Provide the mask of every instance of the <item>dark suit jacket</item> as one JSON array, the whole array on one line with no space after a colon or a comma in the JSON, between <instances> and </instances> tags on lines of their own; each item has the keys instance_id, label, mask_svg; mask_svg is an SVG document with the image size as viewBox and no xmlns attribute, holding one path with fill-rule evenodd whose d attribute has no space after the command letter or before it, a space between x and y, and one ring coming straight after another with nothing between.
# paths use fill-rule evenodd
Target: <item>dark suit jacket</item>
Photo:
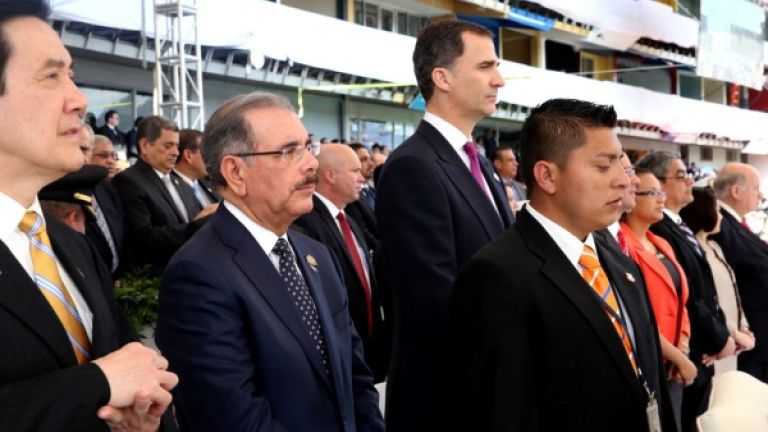
<instances>
[{"instance_id":1,"label":"dark suit jacket","mask_svg":"<svg viewBox=\"0 0 768 432\"><path fill-rule=\"evenodd\" d=\"M345 209L345 212L352 221L353 219L362 230L368 244L372 250L377 250L380 236L378 225L375 214L362 199L361 199L349 204Z\"/></svg>"},{"instance_id":2,"label":"dark suit jacket","mask_svg":"<svg viewBox=\"0 0 768 432\"><path fill-rule=\"evenodd\" d=\"M127 246L133 267L150 263L155 273L161 273L171 257L188 238L204 224L207 218L186 223L165 186L151 166L139 159L136 164L114 177L113 182L122 200L125 211ZM190 212L193 200L200 207L188 185L177 178L175 182L181 197Z\"/></svg>"},{"instance_id":3,"label":"dark suit jacket","mask_svg":"<svg viewBox=\"0 0 768 432\"><path fill-rule=\"evenodd\" d=\"M705 353L712 355L721 351L729 336L729 332L725 324L725 318L719 307L711 269L705 256L698 255L675 222L665 214L663 220L651 226L651 231L666 240L672 247L678 262L683 269L688 282L689 296L686 304L690 325L691 336L690 343L690 358L698 367L699 373L696 379L697 385L710 379L713 373L713 368L703 366L701 362L701 355Z\"/></svg>"},{"instance_id":4,"label":"dark suit jacket","mask_svg":"<svg viewBox=\"0 0 768 432\"><path fill-rule=\"evenodd\" d=\"M376 209L381 237L381 258L383 271L391 281L394 309L393 357L388 378L386 415L388 428L399 431L440 430L445 427L448 397L455 370L451 369L446 360L446 352L452 341L447 329L451 287L460 270L481 247L500 235L514 221L502 186L493 176L493 171L487 160L481 157L481 167L499 213L482 190L456 152L437 130L427 122L421 122L415 133L392 153L385 164L377 191Z\"/></svg>"},{"instance_id":5,"label":"dark suit jacket","mask_svg":"<svg viewBox=\"0 0 768 432\"><path fill-rule=\"evenodd\" d=\"M112 142L112 143L116 145L120 145L125 144L125 136L123 132L116 128L114 130L110 128L106 125L103 125L96 130L95 133L101 135L108 137Z\"/></svg>"},{"instance_id":6,"label":"dark suit jacket","mask_svg":"<svg viewBox=\"0 0 768 432\"><path fill-rule=\"evenodd\" d=\"M135 158L133 159L138 159L139 155L138 152L137 133L137 129L138 128L134 127L124 134L126 149L126 155L128 159Z\"/></svg>"},{"instance_id":7,"label":"dark suit jacket","mask_svg":"<svg viewBox=\"0 0 768 432\"><path fill-rule=\"evenodd\" d=\"M366 262L369 272L370 288L372 296L373 328L372 334L368 335L368 320L365 290L358 276L351 258L349 254L342 234L329 210L318 197L313 196L313 211L294 221L294 227L310 237L328 246L335 255L339 262L347 289L349 301L349 312L364 346L366 363L371 367L376 382L383 381L387 373L391 343L391 333L387 332L384 322L385 317L376 280L371 253L362 231L354 220L347 219L357 242L366 253Z\"/></svg>"},{"instance_id":8,"label":"dark suit jacket","mask_svg":"<svg viewBox=\"0 0 768 432\"><path fill-rule=\"evenodd\" d=\"M109 180L103 180L98 184L94 190L94 196L105 218L118 255L118 268L111 274L115 275L118 274L122 265L125 227L123 208L121 201L116 188L111 184ZM90 212L86 212L86 237L93 242L108 269L112 268L113 253L109 246L107 239L99 227L95 217Z\"/></svg>"},{"instance_id":9,"label":"dark suit jacket","mask_svg":"<svg viewBox=\"0 0 768 432\"><path fill-rule=\"evenodd\" d=\"M330 359L331 376L324 373L321 358L284 282L267 255L249 232L223 205L207 224L176 254L166 270L160 296L157 342L181 381L175 393L178 420L184 431L383 431L383 425L371 374L364 362L361 344L347 310L348 302L339 267L328 248L296 232L289 232L288 237L294 249L298 265L315 299ZM310 255L317 264L310 268Z\"/></svg>"},{"instance_id":10,"label":"dark suit jacket","mask_svg":"<svg viewBox=\"0 0 768 432\"><path fill-rule=\"evenodd\" d=\"M454 430L551 432L568 431L647 431L645 393L628 359L623 346L596 295L543 228L526 210L522 210L512 229L480 251L457 278L451 305L455 364L452 393L456 398ZM660 363L658 335L640 275L629 275L634 266L619 250L596 238L597 250L602 264L632 323L637 361L655 394L660 397L661 419L665 431L676 430Z\"/></svg>"},{"instance_id":11,"label":"dark suit jacket","mask_svg":"<svg viewBox=\"0 0 768 432\"><path fill-rule=\"evenodd\" d=\"M751 330L756 334L756 344L753 350L740 354L741 360L764 361L768 360L768 245L755 234L741 225L739 221L726 211L721 209L722 219L720 233L712 237L720 246L729 265L733 268L736 278L743 308Z\"/></svg>"},{"instance_id":12,"label":"dark suit jacket","mask_svg":"<svg viewBox=\"0 0 768 432\"><path fill-rule=\"evenodd\" d=\"M213 204L221 201L221 197L216 191L211 182L203 179L198 179L198 182L202 190L210 200Z\"/></svg>"},{"instance_id":13,"label":"dark suit jacket","mask_svg":"<svg viewBox=\"0 0 768 432\"><path fill-rule=\"evenodd\" d=\"M110 394L108 382L98 366L91 363L78 366L74 353L63 327L38 288L4 243L0 244L0 343L4 348L0 350L0 431L108 431L105 423L96 417L96 411L109 401ZM109 272L93 247L85 238L52 217L46 217L46 224L56 256L82 294L93 314L92 358L101 357L129 342L138 340L136 334L115 304Z\"/></svg>"}]
</instances>

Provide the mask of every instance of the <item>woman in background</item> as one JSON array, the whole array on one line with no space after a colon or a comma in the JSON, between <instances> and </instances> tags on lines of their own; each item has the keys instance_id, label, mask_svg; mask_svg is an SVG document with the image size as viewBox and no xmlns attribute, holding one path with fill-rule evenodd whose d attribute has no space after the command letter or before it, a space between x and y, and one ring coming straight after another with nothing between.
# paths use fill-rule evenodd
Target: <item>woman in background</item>
<instances>
[{"instance_id":1,"label":"woman in background","mask_svg":"<svg viewBox=\"0 0 768 432\"><path fill-rule=\"evenodd\" d=\"M661 190L660 182L649 170L639 169L635 173L640 181L636 190L636 207L631 211L623 215L620 230L624 238L630 257L638 264L644 277L648 293L656 318L663 358L668 376L668 386L676 420L680 430L683 387L692 383L697 374L697 367L688 359L690 332L690 324L685 306L688 296L688 289L686 277L674 254L671 246L664 240L649 231L650 226L662 219L666 193Z\"/></svg>"},{"instance_id":2,"label":"woman in background","mask_svg":"<svg viewBox=\"0 0 768 432\"><path fill-rule=\"evenodd\" d=\"M714 193L709 187L695 187L693 191L694 201L680 211L680 215L683 220L696 235L697 239L703 248L712 271L718 297L718 302L725 316L727 328L737 344L736 355L721 358L707 357L704 364L715 364L715 374L737 369L737 356L740 352L747 351L753 348L755 343L754 335L750 330L742 308L734 272L726 261L719 245L714 241L709 239L708 236L719 232L722 219Z\"/></svg>"}]
</instances>

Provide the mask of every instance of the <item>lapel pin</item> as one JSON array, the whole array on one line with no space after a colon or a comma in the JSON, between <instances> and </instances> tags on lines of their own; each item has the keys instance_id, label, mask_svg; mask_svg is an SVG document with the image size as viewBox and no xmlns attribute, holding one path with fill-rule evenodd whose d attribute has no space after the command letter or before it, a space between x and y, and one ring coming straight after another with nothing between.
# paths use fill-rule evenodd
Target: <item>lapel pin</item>
<instances>
[{"instance_id":1,"label":"lapel pin","mask_svg":"<svg viewBox=\"0 0 768 432\"><path fill-rule=\"evenodd\" d=\"M635 278L634 277L631 273L627 272L626 275L626 277L628 281L633 283L635 282Z\"/></svg>"},{"instance_id":2,"label":"lapel pin","mask_svg":"<svg viewBox=\"0 0 768 432\"><path fill-rule=\"evenodd\" d=\"M306 255L305 259L307 263L314 272L318 272L318 264L314 256L310 255Z\"/></svg>"}]
</instances>

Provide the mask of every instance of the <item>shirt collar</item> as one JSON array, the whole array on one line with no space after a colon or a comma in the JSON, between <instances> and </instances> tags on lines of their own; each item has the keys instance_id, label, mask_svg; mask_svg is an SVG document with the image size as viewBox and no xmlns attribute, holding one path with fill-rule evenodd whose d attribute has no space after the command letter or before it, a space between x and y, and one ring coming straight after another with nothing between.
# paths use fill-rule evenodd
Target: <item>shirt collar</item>
<instances>
[{"instance_id":1,"label":"shirt collar","mask_svg":"<svg viewBox=\"0 0 768 432\"><path fill-rule=\"evenodd\" d=\"M19 203L4 193L0 192L0 217L0 239L7 244L7 240L18 227L24 216L27 210L32 210L45 220L38 198L36 196L30 208L25 208Z\"/></svg>"},{"instance_id":2,"label":"shirt collar","mask_svg":"<svg viewBox=\"0 0 768 432\"><path fill-rule=\"evenodd\" d=\"M321 194L317 192L315 192L315 196L323 203L331 214L334 220L341 211L336 205L327 198Z\"/></svg>"},{"instance_id":3,"label":"shirt collar","mask_svg":"<svg viewBox=\"0 0 768 432\"><path fill-rule=\"evenodd\" d=\"M720 208L724 209L727 213L731 214L737 221L741 221L744 217L738 214L738 212L730 206L724 202L719 200L718 201L719 206L720 204Z\"/></svg>"},{"instance_id":4,"label":"shirt collar","mask_svg":"<svg viewBox=\"0 0 768 432\"><path fill-rule=\"evenodd\" d=\"M614 239L618 239L618 233L620 229L620 221L617 220L617 221L607 227L607 230L610 232Z\"/></svg>"},{"instance_id":5,"label":"shirt collar","mask_svg":"<svg viewBox=\"0 0 768 432\"><path fill-rule=\"evenodd\" d=\"M663 212L664 214L671 218L673 222L679 226L682 221L682 219L679 214L672 211L664 207Z\"/></svg>"},{"instance_id":6,"label":"shirt collar","mask_svg":"<svg viewBox=\"0 0 768 432\"><path fill-rule=\"evenodd\" d=\"M181 172L175 169L172 171L174 172L186 183L191 186L193 186L196 182L197 184L197 180L194 180L188 177Z\"/></svg>"},{"instance_id":7,"label":"shirt collar","mask_svg":"<svg viewBox=\"0 0 768 432\"><path fill-rule=\"evenodd\" d=\"M423 119L437 129L438 131L456 151L461 151L465 144L472 141L471 137L466 136L457 128L449 122L434 114L426 111Z\"/></svg>"},{"instance_id":8,"label":"shirt collar","mask_svg":"<svg viewBox=\"0 0 768 432\"><path fill-rule=\"evenodd\" d=\"M264 251L267 256L271 254L279 238L283 238L287 240L287 235L278 236L273 232L262 226L249 217L233 204L225 200L224 199L223 204L228 211L241 223L242 223Z\"/></svg>"},{"instance_id":9,"label":"shirt collar","mask_svg":"<svg viewBox=\"0 0 768 432\"><path fill-rule=\"evenodd\" d=\"M568 260L581 275L582 270L582 266L578 263L581 256L585 245L590 246L592 250L597 251L592 233L589 233L584 243L564 228L542 214L536 210L529 202L525 207L529 213L543 228L565 255Z\"/></svg>"},{"instance_id":10,"label":"shirt collar","mask_svg":"<svg viewBox=\"0 0 768 432\"><path fill-rule=\"evenodd\" d=\"M158 176L161 180L164 180L166 176L168 176L170 173L167 174L163 173L150 165L150 166L152 169Z\"/></svg>"}]
</instances>

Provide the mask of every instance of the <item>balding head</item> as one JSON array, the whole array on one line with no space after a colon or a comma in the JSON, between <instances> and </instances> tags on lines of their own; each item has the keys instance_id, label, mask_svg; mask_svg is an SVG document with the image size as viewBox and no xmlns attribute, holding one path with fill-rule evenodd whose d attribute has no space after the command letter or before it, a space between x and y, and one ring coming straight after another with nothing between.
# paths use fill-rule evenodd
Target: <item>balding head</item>
<instances>
[{"instance_id":1,"label":"balding head","mask_svg":"<svg viewBox=\"0 0 768 432\"><path fill-rule=\"evenodd\" d=\"M759 188L760 184L760 174L755 168L747 164L741 163L728 163L722 167L713 185L713 188L718 199L722 201L731 207L742 216L756 209L762 198Z\"/></svg>"},{"instance_id":2,"label":"balding head","mask_svg":"<svg viewBox=\"0 0 768 432\"><path fill-rule=\"evenodd\" d=\"M359 199L360 190L365 180L361 173L361 163L355 151L347 145L341 144L326 144L321 147L320 153L317 157L319 165L317 170L319 179L316 191L335 204L339 209L343 209L346 205Z\"/></svg>"}]
</instances>

